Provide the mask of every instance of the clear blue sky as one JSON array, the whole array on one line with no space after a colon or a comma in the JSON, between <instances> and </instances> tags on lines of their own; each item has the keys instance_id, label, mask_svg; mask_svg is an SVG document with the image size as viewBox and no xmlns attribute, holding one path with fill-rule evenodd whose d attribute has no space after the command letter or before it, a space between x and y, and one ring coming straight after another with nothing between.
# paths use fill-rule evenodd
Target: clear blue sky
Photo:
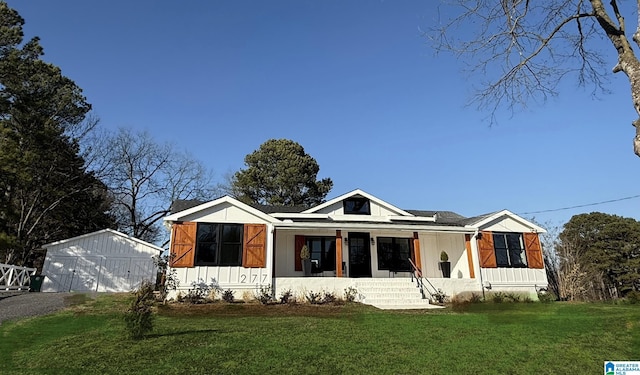
<instances>
[{"instance_id":1,"label":"clear blue sky","mask_svg":"<svg viewBox=\"0 0 640 375\"><path fill-rule=\"evenodd\" d=\"M319 178L331 177L335 185L328 198L359 188L403 209L453 210L468 217L505 208L518 214L616 199L640 194L640 160L632 151L634 113L625 76L602 72L609 77L611 94L595 99L573 82L566 82L559 97L512 116L499 113L499 125L491 127L483 120L488 114L465 106L472 88L482 77L465 77L461 72L464 63L444 54L437 56L420 33L435 23L437 1L198 1L135 0L94 1L7 0L26 19L25 36L39 36L45 51L44 59L58 66L83 89L105 128L129 127L148 130L160 141L168 140L187 150L213 170L218 179L243 167L243 157L269 138L288 138L300 143L321 167ZM615 203L534 215L538 221L564 222L577 213L599 211L640 219L640 198ZM602 49L613 53L613 48L605 44Z\"/></svg>"}]
</instances>

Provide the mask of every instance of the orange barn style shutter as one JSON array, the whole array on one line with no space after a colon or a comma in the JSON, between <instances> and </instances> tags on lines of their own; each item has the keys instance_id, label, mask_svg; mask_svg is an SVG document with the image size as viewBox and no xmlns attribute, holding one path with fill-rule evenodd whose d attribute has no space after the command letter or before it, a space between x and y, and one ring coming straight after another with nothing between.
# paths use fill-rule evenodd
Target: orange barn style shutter
<instances>
[{"instance_id":1,"label":"orange barn style shutter","mask_svg":"<svg viewBox=\"0 0 640 375\"><path fill-rule=\"evenodd\" d=\"M300 255L300 252L303 246L305 245L306 241L305 236L300 235L296 235L295 238L295 251L294 249L295 257L295 271L302 271L302 263Z\"/></svg>"},{"instance_id":2,"label":"orange barn style shutter","mask_svg":"<svg viewBox=\"0 0 640 375\"><path fill-rule=\"evenodd\" d=\"M492 232L488 231L481 232L481 237L478 241L478 245L480 257L480 267L487 268L497 268L497 261L496 261L494 245Z\"/></svg>"},{"instance_id":3,"label":"orange barn style shutter","mask_svg":"<svg viewBox=\"0 0 640 375\"><path fill-rule=\"evenodd\" d=\"M542 249L540 243L539 237L537 233L524 233L525 250L527 258L529 268L542 269L544 268L544 263L542 253Z\"/></svg>"},{"instance_id":4,"label":"orange barn style shutter","mask_svg":"<svg viewBox=\"0 0 640 375\"><path fill-rule=\"evenodd\" d=\"M266 268L266 224L245 224L244 227L243 256L243 267L248 268Z\"/></svg>"},{"instance_id":5,"label":"orange barn style shutter","mask_svg":"<svg viewBox=\"0 0 640 375\"><path fill-rule=\"evenodd\" d=\"M424 274L424 270L422 270L421 259L421 253L419 236L418 232L413 232L413 238L411 242L412 248L411 256L412 260L418 269Z\"/></svg>"},{"instance_id":6,"label":"orange barn style shutter","mask_svg":"<svg viewBox=\"0 0 640 375\"><path fill-rule=\"evenodd\" d=\"M475 274L472 255L471 244L471 235L469 234L465 234L465 248L467 253L467 257L470 275L470 278L475 278Z\"/></svg>"},{"instance_id":7,"label":"orange barn style shutter","mask_svg":"<svg viewBox=\"0 0 640 375\"><path fill-rule=\"evenodd\" d=\"M336 277L343 277L343 262L342 258L343 254L343 247L341 230L336 230L336 257L335 255L336 263Z\"/></svg>"},{"instance_id":8,"label":"orange barn style shutter","mask_svg":"<svg viewBox=\"0 0 640 375\"><path fill-rule=\"evenodd\" d=\"M183 223L174 223L172 226L172 236L170 254L170 267L177 268L194 267L197 223L193 222L187 222Z\"/></svg>"}]
</instances>

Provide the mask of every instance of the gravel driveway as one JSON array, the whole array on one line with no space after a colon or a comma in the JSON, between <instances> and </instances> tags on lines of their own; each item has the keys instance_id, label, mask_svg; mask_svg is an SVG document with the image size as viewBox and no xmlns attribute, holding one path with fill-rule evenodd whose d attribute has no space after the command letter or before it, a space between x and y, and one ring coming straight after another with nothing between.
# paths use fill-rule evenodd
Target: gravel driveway
<instances>
[{"instance_id":1,"label":"gravel driveway","mask_svg":"<svg viewBox=\"0 0 640 375\"><path fill-rule=\"evenodd\" d=\"M71 293L27 293L13 294L8 296L0 293L0 325L4 321L12 319L41 315L45 315L62 309L69 305L64 298L71 295Z\"/></svg>"}]
</instances>

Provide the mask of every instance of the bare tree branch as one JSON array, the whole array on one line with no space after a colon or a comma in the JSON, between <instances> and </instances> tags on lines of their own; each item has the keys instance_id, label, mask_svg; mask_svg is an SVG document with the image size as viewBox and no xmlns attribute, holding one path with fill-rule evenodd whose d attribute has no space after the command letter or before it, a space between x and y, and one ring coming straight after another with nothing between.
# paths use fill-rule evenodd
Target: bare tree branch
<instances>
[{"instance_id":1,"label":"bare tree branch","mask_svg":"<svg viewBox=\"0 0 640 375\"><path fill-rule=\"evenodd\" d=\"M427 33L437 51L447 51L460 58L465 65L467 73L481 84L470 101L481 109L488 109L493 122L498 108L505 107L512 112L526 107L533 101L543 101L558 94L557 89L559 82L564 78L575 78L580 85L592 86L594 95L607 92L605 87L606 55L598 49L595 40L608 38L616 51L617 60L614 64L613 72L624 72L629 79L634 107L640 117L640 64L626 35L626 27L623 12L617 0L610 0L610 15L601 0L553 0L533 3L528 0L455 0L448 4L456 9L451 13L440 11L445 20L442 27L434 29ZM634 140L634 152L640 156L640 120L633 122L636 127L636 136ZM639 24L632 38L640 48L640 17ZM640 9L640 0L636 5L636 10ZM447 18L442 13L454 15Z\"/></svg>"},{"instance_id":2,"label":"bare tree branch","mask_svg":"<svg viewBox=\"0 0 640 375\"><path fill-rule=\"evenodd\" d=\"M168 214L172 202L177 199L212 199L215 190L212 186L212 175L206 168L187 153L178 151L171 144L159 144L146 132L135 132L129 129L120 129L117 133L104 135L95 146L94 159L97 173L108 187L114 198L120 229L135 237L150 241L157 240L161 238L159 225L162 218Z\"/></svg>"}]
</instances>

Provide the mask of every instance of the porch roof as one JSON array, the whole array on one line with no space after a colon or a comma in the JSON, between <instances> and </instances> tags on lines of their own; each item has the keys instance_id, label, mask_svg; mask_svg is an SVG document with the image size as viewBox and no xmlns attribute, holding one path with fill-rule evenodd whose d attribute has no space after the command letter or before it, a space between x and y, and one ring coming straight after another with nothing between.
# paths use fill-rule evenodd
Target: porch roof
<instances>
[{"instance_id":1,"label":"porch roof","mask_svg":"<svg viewBox=\"0 0 640 375\"><path fill-rule=\"evenodd\" d=\"M304 222L286 220L273 224L276 229L288 230L305 229L324 229L347 230L354 229L365 230L384 230L434 232L445 232L466 233L471 234L475 233L476 228L450 225L437 225L437 223L428 223L423 222L417 223L396 223L378 222L380 223L361 221L363 222L350 222L320 221Z\"/></svg>"}]
</instances>

